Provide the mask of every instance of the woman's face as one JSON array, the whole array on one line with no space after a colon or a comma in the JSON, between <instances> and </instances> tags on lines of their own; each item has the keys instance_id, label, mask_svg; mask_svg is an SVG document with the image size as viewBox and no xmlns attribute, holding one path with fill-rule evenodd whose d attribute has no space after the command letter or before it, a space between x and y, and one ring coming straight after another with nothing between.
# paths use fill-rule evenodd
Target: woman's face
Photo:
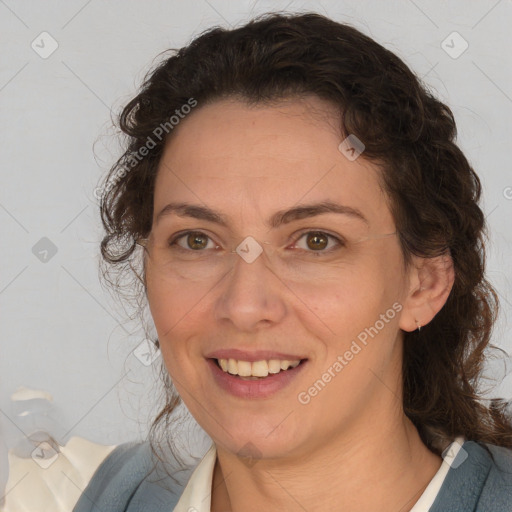
<instances>
[{"instance_id":1,"label":"woman's face","mask_svg":"<svg viewBox=\"0 0 512 512\"><path fill-rule=\"evenodd\" d=\"M146 262L147 294L165 364L185 405L217 445L234 453L251 452L253 456L274 457L301 455L335 436L369 435L395 420L401 401L401 345L400 322L402 303L409 290L397 236L361 239L395 232L394 222L378 182L378 168L349 151L342 153L331 107L315 96L305 100L284 102L276 106L249 107L232 99L198 107L175 128L160 162L155 188L153 225ZM219 350L245 351L231 370L276 370L276 363L251 365L250 360L306 359L301 365L263 379L245 380L222 371L210 357ZM276 212L327 201L357 210L366 220L355 214L328 212L284 218L272 228L268 223ZM171 203L186 203L217 212L226 224L219 224L213 217L178 214L165 206ZM182 236L185 231L197 232L191 236ZM346 240L342 246L335 239Z\"/></svg>"}]
</instances>

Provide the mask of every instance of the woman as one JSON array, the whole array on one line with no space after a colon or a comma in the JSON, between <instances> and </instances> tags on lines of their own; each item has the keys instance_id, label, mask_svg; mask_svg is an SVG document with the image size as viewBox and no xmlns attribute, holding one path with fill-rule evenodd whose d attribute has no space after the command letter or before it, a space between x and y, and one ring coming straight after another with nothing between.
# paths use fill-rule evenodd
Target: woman
<instances>
[{"instance_id":1,"label":"woman","mask_svg":"<svg viewBox=\"0 0 512 512\"><path fill-rule=\"evenodd\" d=\"M100 211L106 232L101 248L110 271L130 272L140 266L140 287L149 305L165 367L168 402L152 426L150 442L121 445L102 463L74 510L257 511L262 510L497 511L512 510L512 425L503 400L481 401L477 386L498 305L496 293L484 276L484 215L478 204L481 182L454 141L456 131L452 111L433 97L399 58L355 29L316 14L288 15L269 14L235 30L212 29L163 62L149 75L140 92L123 110L120 125L129 137L125 152L108 175ZM159 426L170 436L171 415L181 400L212 439L212 446L198 465L184 467L186 479L178 482L180 463L176 454L165 453L155 437Z\"/></svg>"}]
</instances>

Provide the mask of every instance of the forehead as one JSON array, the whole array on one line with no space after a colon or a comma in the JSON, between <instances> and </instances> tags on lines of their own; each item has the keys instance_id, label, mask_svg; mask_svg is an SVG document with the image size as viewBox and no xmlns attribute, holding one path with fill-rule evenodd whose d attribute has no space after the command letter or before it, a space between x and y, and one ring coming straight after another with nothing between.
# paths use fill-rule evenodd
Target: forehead
<instances>
[{"instance_id":1,"label":"forehead","mask_svg":"<svg viewBox=\"0 0 512 512\"><path fill-rule=\"evenodd\" d=\"M335 133L337 120L330 105L318 98L311 97L303 100L284 100L276 104L250 106L234 99L224 99L213 103L198 107L177 126L167 144L165 152L170 161L187 163L210 159L230 161L246 160L244 168L247 175L254 175L254 170L259 168L262 175L273 170L267 165L258 165L257 158L262 159L262 163L267 164L271 158L296 164L309 163L319 155L325 145L339 142L341 135ZM325 139L330 132L329 140ZM226 171L231 171L231 165Z\"/></svg>"},{"instance_id":2,"label":"forehead","mask_svg":"<svg viewBox=\"0 0 512 512\"><path fill-rule=\"evenodd\" d=\"M233 99L226 99L198 107L175 127L167 143L160 162L155 190L155 212L167 202L178 200L203 203L217 210L225 210L229 215L245 207L268 213L303 202L331 200L362 209L371 224L389 225L391 217L378 181L378 167L360 157L353 161L348 160L338 148L343 139L339 126L339 117L330 104L316 97L300 100L288 100L276 104L251 106Z\"/></svg>"}]
</instances>

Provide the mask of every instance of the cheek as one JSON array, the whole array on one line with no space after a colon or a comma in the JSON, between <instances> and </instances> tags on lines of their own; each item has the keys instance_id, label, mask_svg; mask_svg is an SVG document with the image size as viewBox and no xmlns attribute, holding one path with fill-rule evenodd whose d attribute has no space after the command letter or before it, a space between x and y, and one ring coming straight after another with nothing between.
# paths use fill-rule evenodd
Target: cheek
<instances>
[{"instance_id":1,"label":"cheek","mask_svg":"<svg viewBox=\"0 0 512 512\"><path fill-rule=\"evenodd\" d=\"M168 368L176 358L177 354L171 354L176 348L172 342L173 339L178 339L176 335L179 326L180 312L180 303L176 298L178 294L174 292L170 291L169 284L158 278L153 278L148 271L147 280L147 298L152 318L156 328L162 354Z\"/></svg>"},{"instance_id":2,"label":"cheek","mask_svg":"<svg viewBox=\"0 0 512 512\"><path fill-rule=\"evenodd\" d=\"M308 317L322 329L318 334L325 333L324 340L327 359L326 363L333 363L339 355L344 355L348 350L347 359L361 361L382 357L390 350L398 328L399 313L401 306L398 300L399 296L397 283L377 265L367 265L362 272L354 272L350 278L344 278L342 283L334 283L323 289L310 290L307 303L311 304Z\"/></svg>"},{"instance_id":3,"label":"cheek","mask_svg":"<svg viewBox=\"0 0 512 512\"><path fill-rule=\"evenodd\" d=\"M165 288L159 283L156 280L152 282L151 278L148 278L147 291L147 297L149 308L159 336L165 338L163 334L169 332L172 328L173 320L171 311L175 311L173 301L173 294L167 293L165 292Z\"/></svg>"},{"instance_id":4,"label":"cheek","mask_svg":"<svg viewBox=\"0 0 512 512\"><path fill-rule=\"evenodd\" d=\"M181 321L189 315L193 316L200 300L200 296L197 292L195 293L186 280L179 278L169 278L153 272L149 267L146 274L147 286L147 297L151 313L156 327L159 334L166 338L174 335L175 331L179 329Z\"/></svg>"},{"instance_id":5,"label":"cheek","mask_svg":"<svg viewBox=\"0 0 512 512\"><path fill-rule=\"evenodd\" d=\"M382 279L382 273L377 269L362 265L357 267L353 266L328 281L318 281L314 283L310 283L306 286L294 286L293 290L296 296L306 305L308 310L325 322L335 333L341 324L347 328L354 325L367 318L371 318L383 299L383 292L386 287ZM337 332L338 335L344 332Z\"/></svg>"},{"instance_id":6,"label":"cheek","mask_svg":"<svg viewBox=\"0 0 512 512\"><path fill-rule=\"evenodd\" d=\"M163 359L170 374L182 380L181 375L191 376L197 371L196 364L201 355L194 352L194 345L195 334L200 334L202 324L204 327L204 306L200 299L205 295L193 290L180 278L172 280L153 275L149 270L146 277L147 281L147 298L151 315L155 325L159 340ZM205 297L203 302L207 302Z\"/></svg>"}]
</instances>

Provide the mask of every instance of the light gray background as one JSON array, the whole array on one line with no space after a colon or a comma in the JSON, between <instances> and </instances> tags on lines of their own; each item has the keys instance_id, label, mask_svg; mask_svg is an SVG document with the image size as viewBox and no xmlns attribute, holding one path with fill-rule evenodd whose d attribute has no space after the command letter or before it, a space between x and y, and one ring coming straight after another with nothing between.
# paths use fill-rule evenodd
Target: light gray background
<instances>
[{"instance_id":1,"label":"light gray background","mask_svg":"<svg viewBox=\"0 0 512 512\"><path fill-rule=\"evenodd\" d=\"M111 0L33 1L0 0L0 109L1 173L0 204L1 254L0 275L0 426L3 439L12 440L31 427L14 409L9 397L20 385L45 390L54 396L54 419L47 424L66 438L77 434L99 443L115 444L145 436L158 400L157 365L144 366L131 352L143 341L139 327L124 320L122 311L98 282L100 223L93 189L119 153L111 134L110 109L115 113L135 94L143 76L161 51L186 45L194 35L213 25L239 25L253 15L276 9L319 12L352 24L403 58L453 109L458 125L460 145L484 182L483 205L492 238L488 250L488 276L500 294L502 310L492 341L511 353L512 273L512 177L510 161L512 101L511 36L512 1L307 1L230 1L226 0L158 1ZM490 373L502 383L490 396L512 396L510 360L491 364ZM30 45L45 30L59 43L56 51L44 60ZM470 46L457 59L449 56L440 44L455 30ZM45 236L56 246L57 252L44 263L32 252L35 245ZM460 42L449 38L447 43L457 49Z\"/></svg>"}]
</instances>

